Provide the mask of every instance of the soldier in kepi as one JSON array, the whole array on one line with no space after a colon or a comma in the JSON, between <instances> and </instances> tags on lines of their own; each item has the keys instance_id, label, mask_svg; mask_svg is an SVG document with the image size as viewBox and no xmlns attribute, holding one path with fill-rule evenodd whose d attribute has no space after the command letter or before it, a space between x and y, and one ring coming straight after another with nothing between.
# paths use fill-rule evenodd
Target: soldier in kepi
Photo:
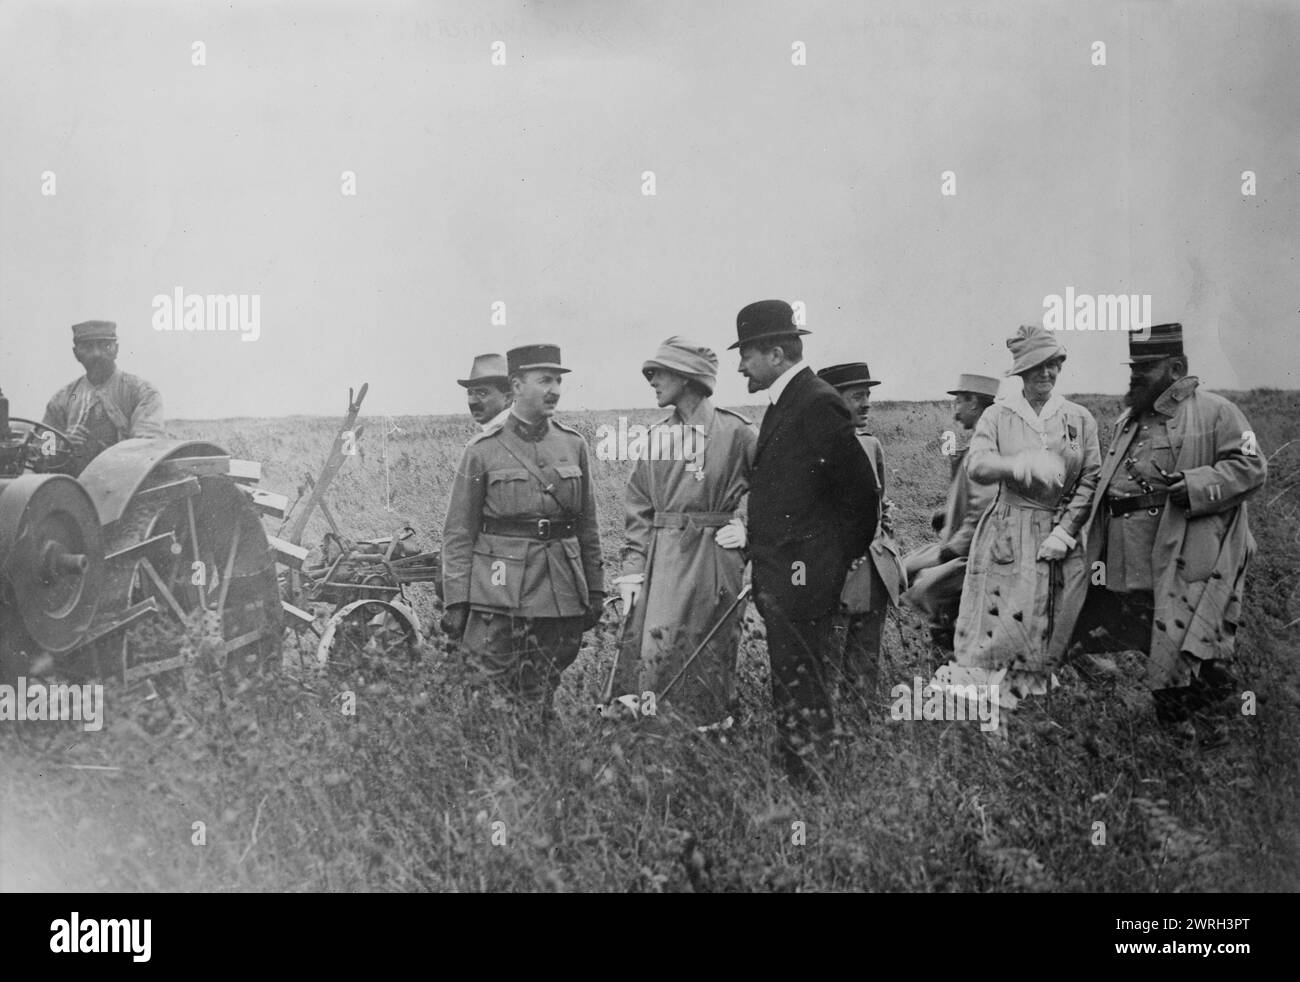
<instances>
[{"instance_id":1,"label":"soldier in kepi","mask_svg":"<svg viewBox=\"0 0 1300 982\"><path fill-rule=\"evenodd\" d=\"M162 400L156 389L145 380L117 369L118 342L115 323L107 321L89 321L73 325L73 354L85 369L86 374L59 390L48 403L42 422L65 432L74 450L73 458L64 469L75 476L95 457L108 447L128 438L160 438L164 436Z\"/></svg>"},{"instance_id":2,"label":"soldier in kepi","mask_svg":"<svg viewBox=\"0 0 1300 982\"><path fill-rule=\"evenodd\" d=\"M830 366L818 372L817 376L836 389L852 417L857 439L868 459L875 484L877 507L876 533L865 555L853 560L841 594L841 607L834 620L833 631L842 660L837 681L841 696L858 699L868 705L876 697L880 671L880 647L888 608L898 606L901 592L908 587L899 550L895 540L892 518L893 504L885 498L885 465L881 443L868 429L869 403L872 388L881 382L873 378L865 361Z\"/></svg>"},{"instance_id":3,"label":"soldier in kepi","mask_svg":"<svg viewBox=\"0 0 1300 982\"><path fill-rule=\"evenodd\" d=\"M469 441L454 479L443 536L443 575L446 610L441 627L451 638L461 640L466 662L482 681L499 687L523 707L539 710L543 721L553 714L552 701L563 671L577 658L582 635L599 621L605 597L594 488L587 444L578 432L552 419L564 373L557 345L537 344L510 349L506 358L514 402L506 418Z\"/></svg>"},{"instance_id":4,"label":"soldier in kepi","mask_svg":"<svg viewBox=\"0 0 1300 982\"><path fill-rule=\"evenodd\" d=\"M508 376L506 359L501 354L489 353L475 356L469 377L457 380L459 385L467 390L467 406L472 417L484 431L506 421L513 400L513 394Z\"/></svg>"},{"instance_id":5,"label":"soldier in kepi","mask_svg":"<svg viewBox=\"0 0 1300 982\"><path fill-rule=\"evenodd\" d=\"M1180 324L1164 324L1130 335L1130 387L1102 467L1099 484L1085 528L1091 584L1075 629L1075 654L1138 649L1147 653L1146 685L1153 691L1157 718L1166 725L1211 745L1223 739L1221 722L1212 715L1216 703L1238 693L1237 684L1229 669L1242 616L1245 573L1256 546L1248 525L1247 500L1263 486L1268 466L1248 422L1236 404L1199 387L1198 378L1190 375Z\"/></svg>"}]
</instances>

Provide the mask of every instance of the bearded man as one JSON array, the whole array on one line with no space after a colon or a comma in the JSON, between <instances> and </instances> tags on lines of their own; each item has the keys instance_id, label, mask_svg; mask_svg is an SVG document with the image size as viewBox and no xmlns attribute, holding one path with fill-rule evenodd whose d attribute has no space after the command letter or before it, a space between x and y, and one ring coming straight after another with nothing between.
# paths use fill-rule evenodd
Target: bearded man
<instances>
[{"instance_id":1,"label":"bearded man","mask_svg":"<svg viewBox=\"0 0 1300 982\"><path fill-rule=\"evenodd\" d=\"M1161 324L1130 336L1131 375L1125 410L1117 421L1085 529L1092 584L1075 629L1075 652L1141 650L1148 654L1146 684L1153 692L1158 720L1204 740L1216 738L1205 711L1237 689L1229 668L1241 619L1246 571L1256 546L1249 530L1246 501L1264 485L1267 467L1245 415L1229 400L1199 388L1199 379L1189 375L1181 324Z\"/></svg>"}]
</instances>

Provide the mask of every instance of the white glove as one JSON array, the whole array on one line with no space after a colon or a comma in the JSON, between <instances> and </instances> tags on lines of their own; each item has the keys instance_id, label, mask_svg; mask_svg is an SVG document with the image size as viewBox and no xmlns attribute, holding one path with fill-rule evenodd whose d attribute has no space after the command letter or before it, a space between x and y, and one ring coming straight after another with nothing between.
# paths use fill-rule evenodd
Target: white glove
<instances>
[{"instance_id":1,"label":"white glove","mask_svg":"<svg viewBox=\"0 0 1300 982\"><path fill-rule=\"evenodd\" d=\"M630 611L642 592L645 576L645 573L627 574L612 581L619 589L620 596L623 606L624 616Z\"/></svg>"},{"instance_id":2,"label":"white glove","mask_svg":"<svg viewBox=\"0 0 1300 982\"><path fill-rule=\"evenodd\" d=\"M1052 531L1042 544L1037 555L1038 560L1053 562L1063 559L1076 544L1075 538L1070 536L1058 525Z\"/></svg>"},{"instance_id":3,"label":"white glove","mask_svg":"<svg viewBox=\"0 0 1300 982\"><path fill-rule=\"evenodd\" d=\"M1027 452L1021 452L1007 458L1006 462L1010 468L1012 476L1016 482L1022 485L1028 485L1030 477L1029 461Z\"/></svg>"},{"instance_id":4,"label":"white glove","mask_svg":"<svg viewBox=\"0 0 1300 982\"><path fill-rule=\"evenodd\" d=\"M1027 463L1029 474L1033 481L1048 488L1059 488L1063 486L1065 474L1065 463L1060 457L1046 449L1037 451L1032 451L1027 454Z\"/></svg>"},{"instance_id":5,"label":"white glove","mask_svg":"<svg viewBox=\"0 0 1300 982\"><path fill-rule=\"evenodd\" d=\"M734 549L743 548L747 543L747 537L746 528L739 518L732 518L730 522L718 529L715 535L715 542L724 549Z\"/></svg>"}]
</instances>

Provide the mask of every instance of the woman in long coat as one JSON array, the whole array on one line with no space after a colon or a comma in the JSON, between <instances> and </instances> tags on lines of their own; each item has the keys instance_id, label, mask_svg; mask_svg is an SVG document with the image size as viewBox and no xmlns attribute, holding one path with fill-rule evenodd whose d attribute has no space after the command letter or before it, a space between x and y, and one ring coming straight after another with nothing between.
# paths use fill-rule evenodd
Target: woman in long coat
<instances>
[{"instance_id":1,"label":"woman in long coat","mask_svg":"<svg viewBox=\"0 0 1300 982\"><path fill-rule=\"evenodd\" d=\"M616 692L639 695L652 691L657 701L710 630L727 614L743 585L746 539L743 509L758 433L746 418L711 403L718 362L712 350L674 335L642 367L661 407L674 406L672 414L650 428L650 447L661 450L684 446L685 453L659 453L637 461L626 492L626 535L621 576L615 580L624 601L625 628L615 678ZM745 612L740 604L664 700L698 727L724 723L735 688L735 664Z\"/></svg>"},{"instance_id":2,"label":"woman in long coat","mask_svg":"<svg viewBox=\"0 0 1300 982\"><path fill-rule=\"evenodd\" d=\"M1038 326L1022 326L1007 344L1014 357L1013 366L993 405L980 417L967 454L970 479L983 484L999 483L997 497L977 527L971 548L955 632L955 663L940 670L938 682L997 684L1000 703L1011 709L1024 695L1045 693L1054 680L1051 670L1062 662L1088 578L1085 550L1078 539L1100 476L1100 454L1096 423L1089 411L1053 392L1066 351L1053 334Z\"/></svg>"}]
</instances>

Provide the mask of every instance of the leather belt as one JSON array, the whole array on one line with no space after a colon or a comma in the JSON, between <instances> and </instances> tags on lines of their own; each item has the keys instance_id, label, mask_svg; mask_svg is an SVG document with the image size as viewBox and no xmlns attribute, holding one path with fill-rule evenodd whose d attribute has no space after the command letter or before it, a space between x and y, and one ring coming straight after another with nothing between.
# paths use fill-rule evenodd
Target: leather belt
<instances>
[{"instance_id":1,"label":"leather belt","mask_svg":"<svg viewBox=\"0 0 1300 982\"><path fill-rule=\"evenodd\" d=\"M481 530L486 533L546 541L577 536L579 522L575 519L521 518L493 518L483 517Z\"/></svg>"},{"instance_id":2,"label":"leather belt","mask_svg":"<svg viewBox=\"0 0 1300 982\"><path fill-rule=\"evenodd\" d=\"M706 528L717 528L728 524L733 517L733 513L711 512L656 512L652 523L654 528L669 528L680 529L689 527Z\"/></svg>"},{"instance_id":3,"label":"leather belt","mask_svg":"<svg viewBox=\"0 0 1300 982\"><path fill-rule=\"evenodd\" d=\"M1168 492L1158 491L1151 493L1121 498L1107 498L1107 503L1111 517L1116 517L1146 509L1151 516L1158 515L1163 507L1168 497Z\"/></svg>"}]
</instances>

